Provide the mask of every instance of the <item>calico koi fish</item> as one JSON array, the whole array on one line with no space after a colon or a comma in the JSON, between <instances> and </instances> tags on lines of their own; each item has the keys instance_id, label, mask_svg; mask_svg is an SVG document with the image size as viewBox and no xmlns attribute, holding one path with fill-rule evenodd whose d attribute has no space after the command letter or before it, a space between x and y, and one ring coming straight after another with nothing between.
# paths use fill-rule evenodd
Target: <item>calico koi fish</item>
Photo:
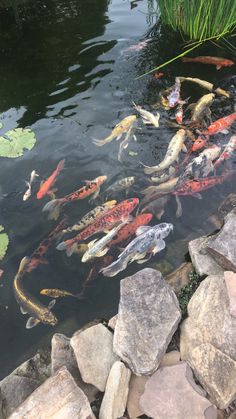
<instances>
[{"instance_id":1,"label":"calico koi fish","mask_svg":"<svg viewBox=\"0 0 236 419\"><path fill-rule=\"evenodd\" d=\"M179 180L179 184L180 184L187 178L200 178L208 176L210 172L214 171L214 167L213 162L219 156L221 151L221 147L214 145L214 146L207 148L191 161L186 167L182 174L180 175Z\"/></svg>"},{"instance_id":2,"label":"calico koi fish","mask_svg":"<svg viewBox=\"0 0 236 419\"><path fill-rule=\"evenodd\" d=\"M14 295L16 300L20 307L22 314L27 314L27 313L31 316L28 320L26 324L26 328L29 329L35 326L40 323L49 324L47 325L55 326L58 321L57 319L51 311L51 308L55 305L55 300L53 300L49 303L48 307L45 306L39 301L34 297L29 294L24 288L22 284L22 280L23 276L27 269L27 265L30 258L24 257L21 262L17 273L14 279L13 286Z\"/></svg>"},{"instance_id":3,"label":"calico koi fish","mask_svg":"<svg viewBox=\"0 0 236 419\"><path fill-rule=\"evenodd\" d=\"M180 81L181 82L188 81L186 82L191 82L198 85L203 88L211 92L213 92L219 95L220 95L224 96L228 98L230 97L230 93L224 90L219 87L215 89L213 84L207 81L196 78L186 77L179 77Z\"/></svg>"},{"instance_id":4,"label":"calico koi fish","mask_svg":"<svg viewBox=\"0 0 236 419\"><path fill-rule=\"evenodd\" d=\"M55 182L57 177L61 171L64 167L65 160L61 160L58 164L56 169L55 170L46 181L42 183L38 192L37 193L37 199L41 199L46 195L52 193L51 188Z\"/></svg>"},{"instance_id":5,"label":"calico koi fish","mask_svg":"<svg viewBox=\"0 0 236 419\"><path fill-rule=\"evenodd\" d=\"M108 247L110 248L116 246L121 243L126 241L128 239L135 235L135 233L138 227L149 224L153 217L154 216L150 213L145 213L137 215L129 224L123 226L113 239L109 242Z\"/></svg>"},{"instance_id":6,"label":"calico koi fish","mask_svg":"<svg viewBox=\"0 0 236 419\"><path fill-rule=\"evenodd\" d=\"M215 65L217 70L221 69L222 67L226 67L234 65L234 61L227 59L219 57L205 56L200 56L196 57L191 57L193 58L187 57L183 57L182 60L184 62L195 62L205 64L210 64Z\"/></svg>"},{"instance_id":7,"label":"calico koi fish","mask_svg":"<svg viewBox=\"0 0 236 419\"><path fill-rule=\"evenodd\" d=\"M122 221L123 223L129 219L129 215L135 208L139 203L139 198L130 198L118 204L113 208L104 213L103 215L96 219L93 223L88 226L80 233L73 238L66 241L60 243L57 247L58 250L66 250L67 255L71 256L76 250L77 243L90 237L95 234L99 232L106 231L110 229Z\"/></svg>"},{"instance_id":8,"label":"calico koi fish","mask_svg":"<svg viewBox=\"0 0 236 419\"><path fill-rule=\"evenodd\" d=\"M48 211L49 213L49 219L56 219L59 217L60 211L61 206L62 206L67 203L79 200L82 200L94 194L93 198L95 199L98 195L100 191L100 186L107 180L107 176L100 176L91 181L85 181L86 185L62 198L54 199L48 202L43 208L42 212Z\"/></svg>"},{"instance_id":9,"label":"calico koi fish","mask_svg":"<svg viewBox=\"0 0 236 419\"><path fill-rule=\"evenodd\" d=\"M44 257L55 238L59 236L60 235L67 224L67 223L66 219L63 219L56 227L56 228L51 231L47 237L41 242L37 248L33 253L30 258L25 269L25 271L29 273L30 272L38 267L38 265L43 264L48 264L48 262Z\"/></svg>"},{"instance_id":10,"label":"calico koi fish","mask_svg":"<svg viewBox=\"0 0 236 419\"><path fill-rule=\"evenodd\" d=\"M93 140L93 143L98 146L102 146L110 142L114 139L116 138L117 141L120 140L123 134L128 132L131 126L133 126L133 125L136 120L137 119L135 115L132 115L125 117L122 121L118 123L112 131L110 135L103 140Z\"/></svg>"},{"instance_id":11,"label":"calico koi fish","mask_svg":"<svg viewBox=\"0 0 236 419\"><path fill-rule=\"evenodd\" d=\"M180 91L181 85L180 81L178 77L176 77L175 82L175 84L173 89L169 95L167 96L168 102L169 107L172 108L176 106L180 103L182 103L184 102L180 100Z\"/></svg>"},{"instance_id":12,"label":"calico koi fish","mask_svg":"<svg viewBox=\"0 0 236 419\"><path fill-rule=\"evenodd\" d=\"M218 165L219 165L224 162L224 161L229 159L235 151L236 149L236 135L232 135L228 143L225 147L223 151L219 157L214 164L214 167L218 167Z\"/></svg>"},{"instance_id":13,"label":"calico koi fish","mask_svg":"<svg viewBox=\"0 0 236 419\"><path fill-rule=\"evenodd\" d=\"M144 123L145 124L150 124L157 128L159 127L159 123L160 115L158 112L154 115L150 112L137 105L133 102L133 105L135 109L141 116Z\"/></svg>"},{"instance_id":14,"label":"calico koi fish","mask_svg":"<svg viewBox=\"0 0 236 419\"><path fill-rule=\"evenodd\" d=\"M30 177L30 181L26 181L26 184L28 188L24 194L23 197L23 201L25 201L29 199L31 195L31 190L32 184L36 178L37 177L39 176L34 169L31 173Z\"/></svg>"}]
</instances>

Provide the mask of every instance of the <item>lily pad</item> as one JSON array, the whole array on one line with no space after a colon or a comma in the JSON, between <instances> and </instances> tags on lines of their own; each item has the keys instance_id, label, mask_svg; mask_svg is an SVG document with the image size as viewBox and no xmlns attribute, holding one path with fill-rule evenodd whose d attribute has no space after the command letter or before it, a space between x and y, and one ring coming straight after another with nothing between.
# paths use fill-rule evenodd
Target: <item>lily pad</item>
<instances>
[{"instance_id":1,"label":"lily pad","mask_svg":"<svg viewBox=\"0 0 236 419\"><path fill-rule=\"evenodd\" d=\"M1 224L0 226L0 259L1 261L4 257L6 253L8 247L9 241L8 235L6 233L2 233L2 232L4 229L4 228Z\"/></svg>"},{"instance_id":2,"label":"lily pad","mask_svg":"<svg viewBox=\"0 0 236 419\"><path fill-rule=\"evenodd\" d=\"M23 128L16 128L5 133L4 136L0 136L0 157L16 158L23 155L25 149L30 150L33 148L36 142L36 137L33 131L29 129Z\"/></svg>"}]
</instances>

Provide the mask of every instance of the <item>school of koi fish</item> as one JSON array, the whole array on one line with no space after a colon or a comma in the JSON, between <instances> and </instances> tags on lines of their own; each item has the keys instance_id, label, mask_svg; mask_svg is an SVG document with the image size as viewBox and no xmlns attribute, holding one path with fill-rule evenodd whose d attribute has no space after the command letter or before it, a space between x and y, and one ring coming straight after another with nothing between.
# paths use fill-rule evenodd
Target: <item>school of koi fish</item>
<instances>
[{"instance_id":1,"label":"school of koi fish","mask_svg":"<svg viewBox=\"0 0 236 419\"><path fill-rule=\"evenodd\" d=\"M164 222L155 224L155 218L160 220L164 213L166 205L171 196L175 197L177 205L176 218L180 217L183 213L180 198L187 195L200 198L200 193L230 179L235 171L233 164L236 147L236 133L227 138L228 130L236 120L236 111L217 120L212 120L211 107L217 96L226 101L231 99L231 93L204 80L188 77L176 77L174 86L160 92L159 104L167 113L170 125L176 131L170 140L163 160L154 166L148 166L141 162L147 187L121 202L116 200L120 193L133 191L138 176L130 176L117 181L107 188L104 186L108 179L105 174L89 181L85 181L85 185L63 197L55 197L56 190L54 186L65 165L65 160L60 161L54 171L41 185L35 196L39 200L48 197L52 198L42 208L50 220L56 220L62 215L61 220L30 256L22 259L19 269L14 279L13 287L16 300L20 307L22 313L30 315L25 328L31 328L40 323L56 326L58 320L51 311L57 298L65 297L84 298L82 293L74 294L57 288L40 290L40 294L54 299L46 306L27 292L23 285L22 278L42 264L47 264L46 253L55 242L57 250L66 252L67 256L74 254L81 257L82 263L93 262L93 265L84 283L84 287L96 278L100 272L105 277L112 277L125 270L129 264L135 261L140 264L145 263L167 246L165 240L173 230L173 224ZM127 116L115 126L110 135L100 140L92 140L95 145L101 147L115 139L121 140L118 152L118 160L121 161L131 137L136 141L135 131L139 122L152 125L157 131L161 122L159 112L151 112L133 102L134 113ZM67 205L90 197L89 204L94 207L80 219L69 225L65 214ZM196 103L189 103L191 98L182 98L182 86L186 83L193 83L211 93L204 94ZM196 63L215 65L217 69L233 65L233 61L221 57L202 57L184 58L184 62L192 61ZM33 170L22 200L27 201L32 196L31 185L39 175ZM154 78L163 77L164 73L154 73ZM92 235L97 238L90 241Z\"/></svg>"}]
</instances>

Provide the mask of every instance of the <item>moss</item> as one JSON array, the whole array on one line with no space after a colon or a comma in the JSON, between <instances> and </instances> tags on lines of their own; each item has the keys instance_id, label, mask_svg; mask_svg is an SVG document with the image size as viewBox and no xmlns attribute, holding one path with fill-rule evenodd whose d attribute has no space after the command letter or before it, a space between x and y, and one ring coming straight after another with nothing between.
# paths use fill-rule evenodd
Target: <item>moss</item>
<instances>
[{"instance_id":1,"label":"moss","mask_svg":"<svg viewBox=\"0 0 236 419\"><path fill-rule=\"evenodd\" d=\"M180 292L178 296L179 304L184 318L187 314L187 306L192 296L198 287L201 281L201 277L197 274L195 270L192 270L189 274L189 284L184 287Z\"/></svg>"}]
</instances>

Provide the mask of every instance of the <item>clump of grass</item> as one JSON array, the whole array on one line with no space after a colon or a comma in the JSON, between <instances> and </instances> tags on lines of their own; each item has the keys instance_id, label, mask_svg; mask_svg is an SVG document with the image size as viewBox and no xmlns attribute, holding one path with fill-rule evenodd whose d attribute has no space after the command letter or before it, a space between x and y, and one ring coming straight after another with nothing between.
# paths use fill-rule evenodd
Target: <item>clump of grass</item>
<instances>
[{"instance_id":1,"label":"clump of grass","mask_svg":"<svg viewBox=\"0 0 236 419\"><path fill-rule=\"evenodd\" d=\"M190 281L188 285L187 285L183 288L182 289L178 295L179 304L184 318L187 314L187 306L192 296L198 287L201 281L200 280L200 276L196 273L195 269L189 273L189 279Z\"/></svg>"}]
</instances>

